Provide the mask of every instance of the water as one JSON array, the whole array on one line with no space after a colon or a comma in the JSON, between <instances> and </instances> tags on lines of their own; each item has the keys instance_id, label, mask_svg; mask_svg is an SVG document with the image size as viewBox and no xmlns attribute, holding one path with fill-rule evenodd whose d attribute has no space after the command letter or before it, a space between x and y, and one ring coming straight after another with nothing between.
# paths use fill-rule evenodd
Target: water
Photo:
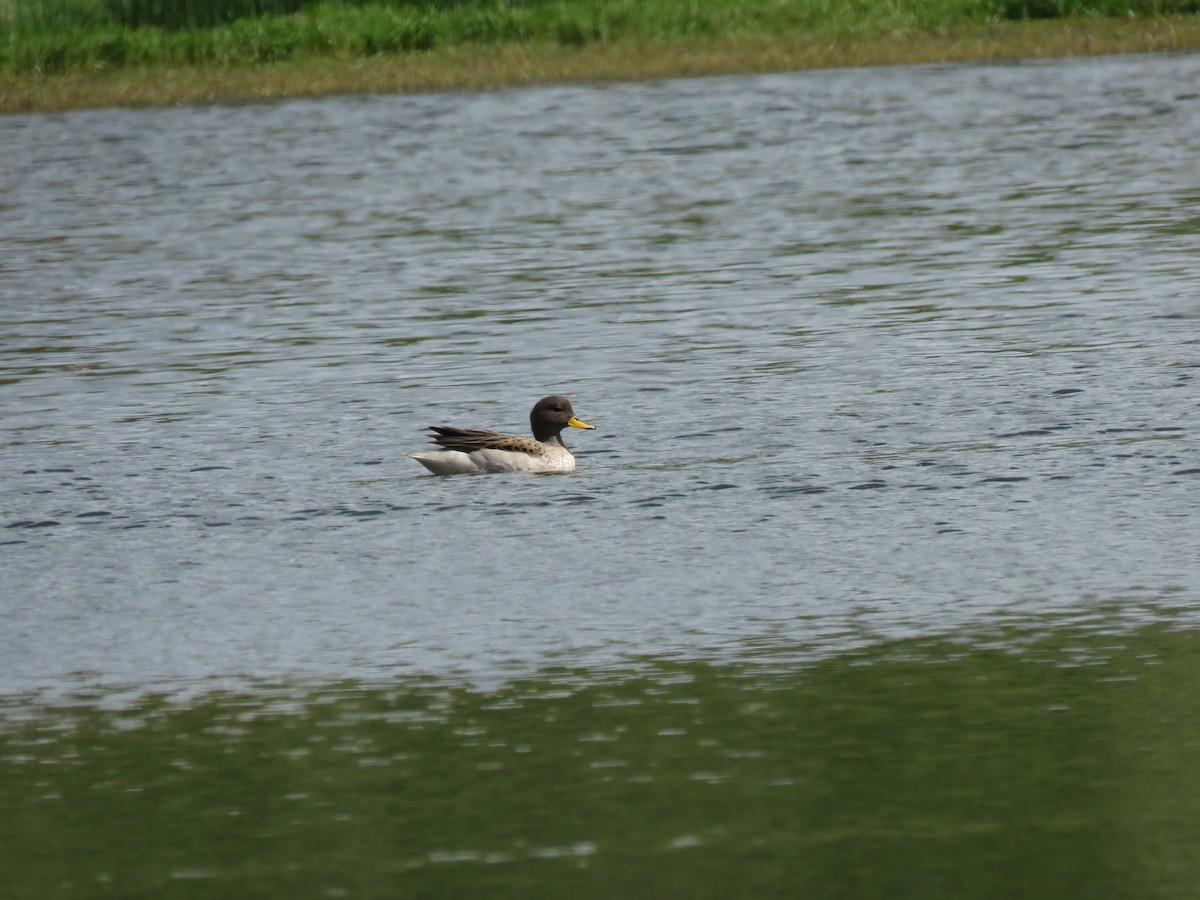
<instances>
[{"instance_id":1,"label":"water","mask_svg":"<svg viewBox=\"0 0 1200 900\"><path fill-rule=\"evenodd\" d=\"M587 891L610 897L627 878L656 878L657 894L730 896L734 886L808 885L812 896L1038 896L1139 896L1187 896L1195 865L1096 825L1139 798L1131 820L1169 849L1198 811L1156 785L1189 776L1190 716L1169 714L1196 685L1189 665L1200 587L1197 426L1199 57L1122 57L999 67L918 67L436 96L344 98L231 108L103 111L3 118L0 199L1 565L0 689L10 856L17 892L280 894L318 882L329 896L455 895L505 887L516 896L590 872ZM434 478L406 457L431 423L525 431L529 406L547 392L565 392L596 431L567 436L580 464L575 475ZM1105 864L1112 845L1148 874L1133 891ZM137 821L144 857L108 839L108 821ZM456 795L464 808L511 824L485 833L445 805ZM245 830L229 847L200 823L232 820ZM580 765L580 748L615 741L624 749ZM1053 709L1089 709L1086 724L1041 718ZM701 845L713 870L671 862ZM291 789L277 782L278 759L298 760ZM51 834L72 862L38 856ZM314 762L312 748L328 740L346 752ZM1162 781L1120 774L1149 763ZM348 861L329 847L360 845Z\"/></svg>"}]
</instances>

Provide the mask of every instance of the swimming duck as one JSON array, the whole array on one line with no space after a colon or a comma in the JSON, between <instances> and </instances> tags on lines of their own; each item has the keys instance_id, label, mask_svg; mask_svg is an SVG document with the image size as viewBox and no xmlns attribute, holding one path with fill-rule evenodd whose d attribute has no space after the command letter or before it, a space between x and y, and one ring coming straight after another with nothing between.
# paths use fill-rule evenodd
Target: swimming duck
<instances>
[{"instance_id":1,"label":"swimming duck","mask_svg":"<svg viewBox=\"0 0 1200 900\"><path fill-rule=\"evenodd\" d=\"M504 472L562 473L575 470L575 459L559 437L565 427L588 429L595 428L575 417L571 403L565 396L553 395L537 401L529 415L534 439L482 429L462 429L444 426L429 426L434 433L428 435L442 450L407 454L432 472L441 475Z\"/></svg>"}]
</instances>

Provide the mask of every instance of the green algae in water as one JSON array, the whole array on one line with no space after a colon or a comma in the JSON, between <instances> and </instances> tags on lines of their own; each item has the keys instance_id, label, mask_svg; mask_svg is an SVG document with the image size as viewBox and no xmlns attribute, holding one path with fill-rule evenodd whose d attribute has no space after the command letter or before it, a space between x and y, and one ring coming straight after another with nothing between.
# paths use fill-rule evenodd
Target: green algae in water
<instances>
[{"instance_id":1,"label":"green algae in water","mask_svg":"<svg viewBox=\"0 0 1200 900\"><path fill-rule=\"evenodd\" d=\"M186 702L152 698L114 712L91 705L11 707L0 734L0 886L6 896L49 896L678 897L789 896L827 898L1190 897L1200 878L1196 857L1200 634L1155 627L1121 637L1063 633L1014 649L928 641L888 645L811 663L790 663L776 652L742 664L648 663L630 674L559 671L490 692L434 684L366 685L354 683L209 696Z\"/></svg>"}]
</instances>

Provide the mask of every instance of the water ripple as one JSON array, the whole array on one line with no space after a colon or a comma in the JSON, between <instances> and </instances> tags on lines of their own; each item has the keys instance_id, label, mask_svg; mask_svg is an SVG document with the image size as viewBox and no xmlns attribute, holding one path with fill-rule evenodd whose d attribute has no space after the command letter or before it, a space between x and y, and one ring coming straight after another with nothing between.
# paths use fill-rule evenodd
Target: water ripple
<instances>
[{"instance_id":1,"label":"water ripple","mask_svg":"<svg viewBox=\"0 0 1200 900\"><path fill-rule=\"evenodd\" d=\"M5 590L2 691L93 681L131 684L310 671L333 676L386 669L480 678L561 661L614 665L641 654L719 656L774 643L835 651L880 637L940 633L987 623L1181 614L1200 600L1193 516L1197 450L1195 255L1199 102L1174 90L1200 76L1195 57L1132 57L1001 67L919 67L422 97L338 98L261 107L99 111L3 119L0 340ZM524 431L533 399L562 390L599 430L572 438L580 468L573 476L434 479L406 458L430 422Z\"/></svg>"}]
</instances>

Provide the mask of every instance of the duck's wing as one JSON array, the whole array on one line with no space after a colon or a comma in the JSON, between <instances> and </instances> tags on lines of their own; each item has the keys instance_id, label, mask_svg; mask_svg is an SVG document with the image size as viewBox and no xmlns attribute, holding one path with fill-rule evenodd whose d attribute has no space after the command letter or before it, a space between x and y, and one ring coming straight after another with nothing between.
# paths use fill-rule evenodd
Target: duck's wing
<instances>
[{"instance_id":1,"label":"duck's wing","mask_svg":"<svg viewBox=\"0 0 1200 900\"><path fill-rule=\"evenodd\" d=\"M532 438L504 434L489 430L479 429L462 429L444 426L429 426L433 433L428 436L442 448L467 453L482 450L499 450L536 456L544 453L544 445Z\"/></svg>"}]
</instances>

